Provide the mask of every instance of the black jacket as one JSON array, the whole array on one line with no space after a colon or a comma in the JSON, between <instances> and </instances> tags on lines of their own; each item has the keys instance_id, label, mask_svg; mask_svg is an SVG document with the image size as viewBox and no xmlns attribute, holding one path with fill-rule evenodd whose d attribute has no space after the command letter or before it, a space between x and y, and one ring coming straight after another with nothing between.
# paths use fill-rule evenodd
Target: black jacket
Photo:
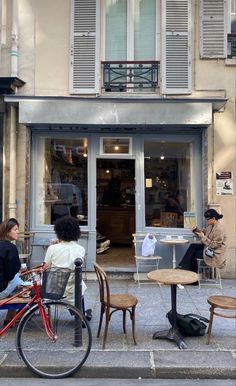
<instances>
[{"instance_id":1,"label":"black jacket","mask_svg":"<svg viewBox=\"0 0 236 386\"><path fill-rule=\"evenodd\" d=\"M18 252L16 247L14 244L7 240L0 240L0 292L2 292L7 286L9 281L13 279L17 272L19 272L21 265Z\"/></svg>"}]
</instances>

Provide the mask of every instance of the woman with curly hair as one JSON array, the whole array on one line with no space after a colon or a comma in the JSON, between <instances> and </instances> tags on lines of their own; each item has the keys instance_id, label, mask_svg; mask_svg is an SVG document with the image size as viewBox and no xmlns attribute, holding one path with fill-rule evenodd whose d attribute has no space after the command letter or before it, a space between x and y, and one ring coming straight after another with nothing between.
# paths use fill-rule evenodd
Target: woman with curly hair
<instances>
[{"instance_id":1,"label":"woman with curly hair","mask_svg":"<svg viewBox=\"0 0 236 386\"><path fill-rule=\"evenodd\" d=\"M81 258L83 261L85 256L85 248L77 243L81 233L78 219L71 216L64 216L58 219L57 219L54 225L54 230L56 234L57 238L56 242L48 247L45 257L44 261L48 266L48 268L68 268L74 271L75 267L74 262L76 258ZM64 295L66 300L74 305L74 273L72 273L69 278L65 291ZM82 296L87 288L83 280L82 280Z\"/></svg>"}]
</instances>

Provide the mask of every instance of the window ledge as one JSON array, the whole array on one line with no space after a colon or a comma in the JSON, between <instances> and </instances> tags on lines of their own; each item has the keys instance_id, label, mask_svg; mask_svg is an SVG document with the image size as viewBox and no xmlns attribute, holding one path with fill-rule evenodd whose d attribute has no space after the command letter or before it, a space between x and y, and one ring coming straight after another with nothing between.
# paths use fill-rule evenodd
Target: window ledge
<instances>
[{"instance_id":1,"label":"window ledge","mask_svg":"<svg viewBox=\"0 0 236 386\"><path fill-rule=\"evenodd\" d=\"M229 58L225 59L225 65L228 66L236 66L236 58Z\"/></svg>"}]
</instances>

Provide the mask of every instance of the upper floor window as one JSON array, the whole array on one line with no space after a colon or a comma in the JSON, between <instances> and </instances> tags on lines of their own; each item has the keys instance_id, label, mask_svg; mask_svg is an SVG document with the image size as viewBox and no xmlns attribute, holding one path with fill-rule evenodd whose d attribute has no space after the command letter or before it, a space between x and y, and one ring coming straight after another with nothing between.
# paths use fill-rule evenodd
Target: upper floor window
<instances>
[{"instance_id":1,"label":"upper floor window","mask_svg":"<svg viewBox=\"0 0 236 386\"><path fill-rule=\"evenodd\" d=\"M230 58L235 58L236 56L236 0L231 0L230 2L230 6L228 16L228 26L227 53L227 57Z\"/></svg>"},{"instance_id":2,"label":"upper floor window","mask_svg":"<svg viewBox=\"0 0 236 386\"><path fill-rule=\"evenodd\" d=\"M107 92L116 91L114 92L138 91L159 92L163 94L191 94L191 33L192 29L191 10L192 0L83 0L71 0L72 4L71 52L70 59L70 93L77 94L100 93L102 87ZM160 66L160 77L162 81L160 85L158 74Z\"/></svg>"},{"instance_id":3,"label":"upper floor window","mask_svg":"<svg viewBox=\"0 0 236 386\"><path fill-rule=\"evenodd\" d=\"M236 0L231 0L230 17L230 31L228 32L235 33L236 33Z\"/></svg>"},{"instance_id":4,"label":"upper floor window","mask_svg":"<svg viewBox=\"0 0 236 386\"><path fill-rule=\"evenodd\" d=\"M132 60L137 61L152 60L157 59L156 47L157 25L156 9L157 5L155 0L105 0L105 60L119 61Z\"/></svg>"}]
</instances>

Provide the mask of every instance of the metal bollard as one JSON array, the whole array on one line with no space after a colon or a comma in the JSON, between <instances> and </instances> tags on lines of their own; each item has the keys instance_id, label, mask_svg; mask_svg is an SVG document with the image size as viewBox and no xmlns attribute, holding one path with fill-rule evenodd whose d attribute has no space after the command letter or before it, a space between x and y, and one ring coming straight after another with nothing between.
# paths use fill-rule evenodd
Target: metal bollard
<instances>
[{"instance_id":1,"label":"metal bollard","mask_svg":"<svg viewBox=\"0 0 236 386\"><path fill-rule=\"evenodd\" d=\"M74 286L75 286L74 290L75 290L74 304L82 313L82 270L83 260L80 258L76 258L74 262L75 266L75 281Z\"/></svg>"},{"instance_id":2,"label":"metal bollard","mask_svg":"<svg viewBox=\"0 0 236 386\"><path fill-rule=\"evenodd\" d=\"M74 262L75 266L75 272L74 293L74 304L81 312L82 314L82 269L83 261L81 258L77 258ZM82 346L82 320L76 316L75 317L75 330L74 345L77 347Z\"/></svg>"}]
</instances>

